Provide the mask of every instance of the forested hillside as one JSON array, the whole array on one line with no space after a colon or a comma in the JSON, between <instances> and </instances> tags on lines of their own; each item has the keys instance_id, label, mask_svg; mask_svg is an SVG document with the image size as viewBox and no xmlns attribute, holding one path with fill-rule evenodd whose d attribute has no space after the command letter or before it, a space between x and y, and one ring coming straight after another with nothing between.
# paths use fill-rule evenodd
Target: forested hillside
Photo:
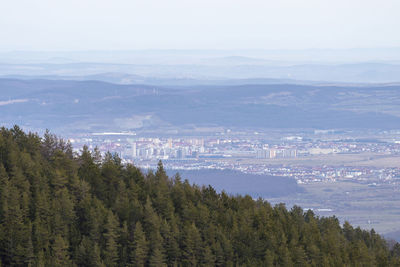
<instances>
[{"instance_id":1,"label":"forested hillside","mask_svg":"<svg viewBox=\"0 0 400 267\"><path fill-rule=\"evenodd\" d=\"M1 94L0 105L1 123L10 127L15 123L24 126L55 129L61 133L97 131L139 131L155 130L161 134L165 134L165 129L190 129L194 130L198 127L220 127L236 129L359 129L376 129L385 130L396 129L400 123L400 85L396 84L391 85L345 86L286 84L248 84L244 81L237 85L200 85L174 86L168 87L152 85L120 85L96 81L32 80L4 79L0 78L0 86Z\"/></svg>"},{"instance_id":2,"label":"forested hillside","mask_svg":"<svg viewBox=\"0 0 400 267\"><path fill-rule=\"evenodd\" d=\"M98 152L83 148L79 155L74 154L69 144L48 133L42 138L35 134L27 134L17 127L0 130L0 254L2 266L390 266L400 265L400 247L397 243L391 250L383 239L373 231L365 231L345 223L342 228L337 218L318 218L310 211L304 212L299 206L287 211L284 205L273 206L262 200L255 201L248 196L230 196L224 193L218 194L213 188L193 186L179 177L168 178L161 163L156 172L144 173L132 165L122 165L119 156L108 154L102 158Z\"/></svg>"}]
</instances>

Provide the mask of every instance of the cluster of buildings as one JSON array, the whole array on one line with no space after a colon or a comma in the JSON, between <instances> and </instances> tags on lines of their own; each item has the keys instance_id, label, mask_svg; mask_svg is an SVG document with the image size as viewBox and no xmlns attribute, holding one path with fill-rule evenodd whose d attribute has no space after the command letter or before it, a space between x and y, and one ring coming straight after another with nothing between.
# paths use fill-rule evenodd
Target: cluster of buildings
<instances>
[{"instance_id":1,"label":"cluster of buildings","mask_svg":"<svg viewBox=\"0 0 400 267\"><path fill-rule=\"evenodd\" d=\"M138 137L131 134L118 134L114 133L88 136L70 139L75 148L80 148L85 144L93 150L95 146L102 152L109 152L117 153L126 162L132 162L136 165L145 168L155 167L158 160L162 159L167 168L174 169L232 169L247 173L293 177L299 183L326 182L333 182L344 179L350 179L362 182L374 179L381 182L390 183L398 183L400 175L400 170L396 168L380 168L365 167L361 168L324 166L314 167L308 167L281 163L272 165L270 159L291 159L305 157L312 155L337 154L378 153L389 155L400 155L400 142L392 142L386 143L349 140L342 140L328 141L304 139L300 137L288 137L273 141L267 141L260 138L250 138L226 137L222 138L210 137L164 138Z\"/></svg>"},{"instance_id":2,"label":"cluster of buildings","mask_svg":"<svg viewBox=\"0 0 400 267\"><path fill-rule=\"evenodd\" d=\"M256 151L256 158L260 159L273 158L293 158L297 157L297 149L291 148L273 148L269 149L261 149Z\"/></svg>"},{"instance_id":3,"label":"cluster of buildings","mask_svg":"<svg viewBox=\"0 0 400 267\"><path fill-rule=\"evenodd\" d=\"M176 159L199 158L199 155L205 153L206 150L204 146L204 139L174 139L170 138L166 139L152 138L140 138L138 139L128 139L124 147L120 152L122 158L127 159L142 159L146 160L157 159L161 159L165 160L172 159Z\"/></svg>"},{"instance_id":4,"label":"cluster of buildings","mask_svg":"<svg viewBox=\"0 0 400 267\"><path fill-rule=\"evenodd\" d=\"M118 153L123 159L130 160L181 160L205 158L214 158L241 157L262 159L273 158L293 158L297 157L297 148L290 144L282 145L272 144L266 144L260 141L256 141L248 139L192 138L136 138L119 136L115 138L103 136L98 136L89 138L76 138L70 140L77 148L85 144L91 147L98 147L102 152L110 151Z\"/></svg>"}]
</instances>

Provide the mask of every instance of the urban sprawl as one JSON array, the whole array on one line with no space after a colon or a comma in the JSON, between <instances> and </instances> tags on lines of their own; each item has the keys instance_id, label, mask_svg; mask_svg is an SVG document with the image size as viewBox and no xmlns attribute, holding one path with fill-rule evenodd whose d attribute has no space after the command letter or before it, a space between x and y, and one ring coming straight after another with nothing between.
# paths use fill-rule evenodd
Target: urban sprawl
<instances>
[{"instance_id":1,"label":"urban sprawl","mask_svg":"<svg viewBox=\"0 0 400 267\"><path fill-rule=\"evenodd\" d=\"M138 137L133 133L94 133L68 139L78 151L84 145L88 145L89 149L97 148L103 154L107 152L117 153L125 163L133 163L137 166L144 169L155 168L158 160L162 160L166 169L177 170L228 169L254 174L292 177L300 184L304 184L316 182L333 182L341 180L350 180L365 183L371 186L378 186L382 184L400 184L400 168L396 167L356 166L336 165L328 163L307 165L295 160L306 159L314 159L320 156L370 154L375 157L384 156L400 156L400 142L395 140L388 142L377 142L346 140L312 140L298 136L288 136L280 138L279 142L269 142L261 138L212 136L208 137L162 138Z\"/></svg>"}]
</instances>

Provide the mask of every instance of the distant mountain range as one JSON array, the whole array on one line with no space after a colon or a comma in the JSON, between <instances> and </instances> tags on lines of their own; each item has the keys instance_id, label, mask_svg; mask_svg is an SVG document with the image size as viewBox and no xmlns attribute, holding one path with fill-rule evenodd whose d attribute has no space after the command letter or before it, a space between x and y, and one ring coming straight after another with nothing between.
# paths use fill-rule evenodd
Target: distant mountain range
<instances>
[{"instance_id":1,"label":"distant mountain range","mask_svg":"<svg viewBox=\"0 0 400 267\"><path fill-rule=\"evenodd\" d=\"M400 64L393 62L366 62L350 64L312 63L297 64L286 62L277 62L258 59L238 57L225 57L205 59L195 63L177 64L114 64L84 62L58 63L44 63L20 64L0 63L0 77L7 78L32 78L85 80L92 79L121 84L131 84L142 83L164 85L188 85L192 83L207 84L216 82L220 85L222 81L247 80L273 80L290 82L303 81L323 83L389 83L400 82Z\"/></svg>"},{"instance_id":2,"label":"distant mountain range","mask_svg":"<svg viewBox=\"0 0 400 267\"><path fill-rule=\"evenodd\" d=\"M343 85L331 86L325 85L267 84L166 86L152 85L122 85L96 81L0 79L0 124L7 125L17 124L27 127L42 129L48 128L58 132L73 131L83 132L103 130L130 130L170 128L178 127L193 128L201 126L236 127L259 128L309 128L328 129L337 128L358 129L363 128L396 129L400 128L400 85L380 85L368 86Z\"/></svg>"}]
</instances>

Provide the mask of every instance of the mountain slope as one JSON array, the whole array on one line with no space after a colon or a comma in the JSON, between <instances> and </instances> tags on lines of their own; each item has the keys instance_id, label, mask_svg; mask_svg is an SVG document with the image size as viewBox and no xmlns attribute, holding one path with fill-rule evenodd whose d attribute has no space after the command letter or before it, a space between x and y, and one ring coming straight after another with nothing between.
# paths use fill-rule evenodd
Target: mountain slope
<instances>
[{"instance_id":1,"label":"mountain slope","mask_svg":"<svg viewBox=\"0 0 400 267\"><path fill-rule=\"evenodd\" d=\"M248 196L230 196L224 193L219 194L211 187L192 186L177 175L172 179L167 176L161 162L156 172L143 173L132 165L123 165L117 156L109 154L102 159L96 151L90 152L84 147L81 154L74 156L69 145L47 133L42 139L34 134L26 134L17 127L9 130L1 128L0 135L0 262L6 266L232 266L390 266L399 265L400 245L396 243L390 251L384 240L373 231L364 231L345 223L342 228L336 218L318 218L309 210L305 214L301 208L295 207L288 211L284 205L273 206L261 200L255 201Z\"/></svg>"},{"instance_id":2,"label":"mountain slope","mask_svg":"<svg viewBox=\"0 0 400 267\"><path fill-rule=\"evenodd\" d=\"M32 125L41 128L53 129L59 132L64 131L132 130L147 128L158 129L165 127L216 126L235 128L313 128L392 129L400 126L400 87L395 85L357 86L327 86L283 84L240 85L236 86L193 86L169 88L146 85L119 85L95 81L29 80L0 79L0 103L1 123L10 126L16 123L25 127Z\"/></svg>"}]
</instances>

